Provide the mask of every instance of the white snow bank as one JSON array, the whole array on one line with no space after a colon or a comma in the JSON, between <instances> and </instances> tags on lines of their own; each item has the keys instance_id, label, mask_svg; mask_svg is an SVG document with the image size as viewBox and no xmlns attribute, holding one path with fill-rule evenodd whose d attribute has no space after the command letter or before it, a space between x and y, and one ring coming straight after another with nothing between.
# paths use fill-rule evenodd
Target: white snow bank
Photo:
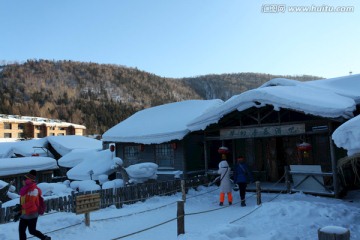
<instances>
[{"instance_id":1,"label":"white snow bank","mask_svg":"<svg viewBox=\"0 0 360 240\"><path fill-rule=\"evenodd\" d=\"M68 178L74 180L98 180L99 175L105 174L108 175L116 171L112 167L114 163L112 159L113 153L108 149L106 150L99 151L92 154L87 154L85 160L80 163L68 171L67 174Z\"/></svg>"},{"instance_id":2,"label":"white snow bank","mask_svg":"<svg viewBox=\"0 0 360 240\"><path fill-rule=\"evenodd\" d=\"M86 180L82 181L74 181L70 183L70 187L74 190L81 192L90 191L94 191L99 190L102 188L98 185L97 185L95 181L91 180Z\"/></svg>"},{"instance_id":3,"label":"white snow bank","mask_svg":"<svg viewBox=\"0 0 360 240\"><path fill-rule=\"evenodd\" d=\"M333 132L332 138L337 146L343 148L347 150L347 156L351 156L357 153L360 153L360 115L351 119L344 123Z\"/></svg>"},{"instance_id":4,"label":"white snow bank","mask_svg":"<svg viewBox=\"0 0 360 240\"><path fill-rule=\"evenodd\" d=\"M135 164L130 166L125 169L128 174L130 178L129 182L130 181L132 183L141 183L149 179L156 179L157 177L156 173L158 168L158 165L154 163L148 162L147 163L143 163Z\"/></svg>"},{"instance_id":5,"label":"white snow bank","mask_svg":"<svg viewBox=\"0 0 360 240\"><path fill-rule=\"evenodd\" d=\"M43 197L44 196L58 196L71 195L71 192L74 190L70 188L70 187L63 183L47 183L43 182L36 185L41 189Z\"/></svg>"},{"instance_id":6,"label":"white snow bank","mask_svg":"<svg viewBox=\"0 0 360 240\"><path fill-rule=\"evenodd\" d=\"M86 159L89 155L93 155L100 150L94 149L74 149L62 157L58 160L59 166L64 167L71 168L77 165Z\"/></svg>"},{"instance_id":7,"label":"white snow bank","mask_svg":"<svg viewBox=\"0 0 360 240\"><path fill-rule=\"evenodd\" d=\"M115 180L108 181L102 184L102 189L110 189L124 187L124 181L121 179L113 179Z\"/></svg>"}]
</instances>

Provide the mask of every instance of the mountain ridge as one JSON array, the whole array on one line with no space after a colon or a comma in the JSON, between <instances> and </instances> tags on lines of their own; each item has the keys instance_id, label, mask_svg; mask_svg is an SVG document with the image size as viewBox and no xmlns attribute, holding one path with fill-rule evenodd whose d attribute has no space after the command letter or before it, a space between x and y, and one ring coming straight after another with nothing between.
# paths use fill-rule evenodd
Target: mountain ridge
<instances>
[{"instance_id":1,"label":"mountain ridge","mask_svg":"<svg viewBox=\"0 0 360 240\"><path fill-rule=\"evenodd\" d=\"M77 62L75 61L29 60L23 63L13 63L0 66L0 92L1 96L0 105L0 113L12 115L33 116L58 119L87 126L87 134L101 134L139 110L167 103L192 99L218 99L226 100L232 96L257 87L272 78L283 77L304 81L321 78L314 76L289 76L253 73L212 74L185 78L171 78L161 77L154 74L120 65Z\"/></svg>"}]
</instances>

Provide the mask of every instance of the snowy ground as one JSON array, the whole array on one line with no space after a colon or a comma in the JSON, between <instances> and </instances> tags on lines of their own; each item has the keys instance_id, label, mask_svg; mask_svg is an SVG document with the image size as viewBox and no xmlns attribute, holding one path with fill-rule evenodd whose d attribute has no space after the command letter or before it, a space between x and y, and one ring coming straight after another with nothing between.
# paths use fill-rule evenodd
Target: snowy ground
<instances>
[{"instance_id":1,"label":"snowy ground","mask_svg":"<svg viewBox=\"0 0 360 240\"><path fill-rule=\"evenodd\" d=\"M49 235L54 239L78 240L83 239L98 239L159 240L226 240L230 239L241 240L292 240L317 239L317 229L326 226L340 226L350 229L352 239L360 239L360 192L350 192L345 199L337 199L307 195L299 193L291 194L262 193L262 205L257 206L254 193L247 193L247 207L240 207L238 192L234 192L234 204L230 206L218 207L219 190L215 185L213 187L200 187L197 191L193 190L189 191L185 205L185 234L177 237L177 223L175 219L177 212L177 203L181 198L181 194L170 196L154 197L146 201L130 205L126 205L120 209L111 207L91 213L91 222L90 227L86 227L83 221L84 215L76 215L72 213L50 213L40 217L38 221L38 229ZM17 227L18 223L0 224L0 240L13 240L18 239Z\"/></svg>"}]
</instances>

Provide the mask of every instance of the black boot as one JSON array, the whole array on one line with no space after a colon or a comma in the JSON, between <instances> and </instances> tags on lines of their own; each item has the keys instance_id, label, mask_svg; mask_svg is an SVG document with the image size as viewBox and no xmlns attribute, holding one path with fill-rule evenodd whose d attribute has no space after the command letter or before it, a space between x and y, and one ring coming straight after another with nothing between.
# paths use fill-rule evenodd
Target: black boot
<instances>
[{"instance_id":1,"label":"black boot","mask_svg":"<svg viewBox=\"0 0 360 240\"><path fill-rule=\"evenodd\" d=\"M242 207L246 206L245 200L241 200L241 205Z\"/></svg>"}]
</instances>

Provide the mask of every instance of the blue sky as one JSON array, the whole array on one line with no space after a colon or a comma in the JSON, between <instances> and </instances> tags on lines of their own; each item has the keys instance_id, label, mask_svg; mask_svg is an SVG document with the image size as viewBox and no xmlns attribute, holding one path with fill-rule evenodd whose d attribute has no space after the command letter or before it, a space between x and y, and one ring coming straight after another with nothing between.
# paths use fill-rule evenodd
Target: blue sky
<instances>
[{"instance_id":1,"label":"blue sky","mask_svg":"<svg viewBox=\"0 0 360 240\"><path fill-rule=\"evenodd\" d=\"M1 24L0 51L0 60L21 62L31 59L68 60L122 65L133 67L165 77L186 77L211 74L250 72L290 75L308 74L330 78L349 74L349 72L360 73L360 4L355 0L261 0L228 0L224 1L214 0L108 0L104 1L84 0L34 0L30 1L0 0L0 20ZM329 12L291 12L287 9L292 6L353 6L355 11L349 13ZM269 11L269 6L277 6L284 3L286 9L280 13L265 13L261 10Z\"/></svg>"}]
</instances>

